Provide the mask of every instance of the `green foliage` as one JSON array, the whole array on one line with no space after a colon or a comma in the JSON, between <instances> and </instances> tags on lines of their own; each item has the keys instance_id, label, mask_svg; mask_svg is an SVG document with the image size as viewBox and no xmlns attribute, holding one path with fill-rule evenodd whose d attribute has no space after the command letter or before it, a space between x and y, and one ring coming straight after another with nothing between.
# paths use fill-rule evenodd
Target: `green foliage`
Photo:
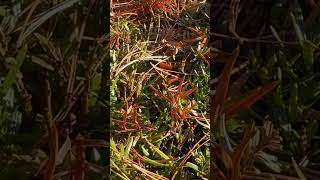
<instances>
[{"instance_id":1,"label":"green foliage","mask_svg":"<svg viewBox=\"0 0 320 180\"><path fill-rule=\"evenodd\" d=\"M112 14L116 15L111 18L111 47L110 56L112 60L111 65L111 113L112 129L111 152L111 179L131 179L135 178L150 179L159 179L178 178L182 177L207 179L209 171L209 139L207 134L209 129L208 110L209 77L208 52L206 32L208 26L206 17L201 14L208 13L208 3L202 4L198 3L174 4L170 1L154 2L154 17L148 17L148 13L142 16L139 9L129 8L139 1L126 1L120 4L113 2ZM143 7L143 3L149 3L148 0L140 2L139 6ZM170 6L175 6L171 11ZM191 17L196 21L190 21Z\"/></svg>"}]
</instances>

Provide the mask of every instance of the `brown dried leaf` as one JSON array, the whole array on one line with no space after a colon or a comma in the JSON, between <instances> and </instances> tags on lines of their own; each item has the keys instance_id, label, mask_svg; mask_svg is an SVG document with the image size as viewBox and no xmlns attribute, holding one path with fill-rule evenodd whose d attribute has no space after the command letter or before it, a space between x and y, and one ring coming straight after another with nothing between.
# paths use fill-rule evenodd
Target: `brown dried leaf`
<instances>
[{"instance_id":1,"label":"brown dried leaf","mask_svg":"<svg viewBox=\"0 0 320 180\"><path fill-rule=\"evenodd\" d=\"M184 78L183 78L178 81L180 81L177 91L177 96L179 96L180 97L183 86L183 84Z\"/></svg>"},{"instance_id":2,"label":"brown dried leaf","mask_svg":"<svg viewBox=\"0 0 320 180\"><path fill-rule=\"evenodd\" d=\"M178 77L173 77L169 79L167 83L168 86L177 81L178 79Z\"/></svg>"},{"instance_id":3,"label":"brown dried leaf","mask_svg":"<svg viewBox=\"0 0 320 180\"><path fill-rule=\"evenodd\" d=\"M194 92L195 89L190 89L188 90L184 93L182 93L181 98L182 99L189 96L192 92Z\"/></svg>"},{"instance_id":4,"label":"brown dried leaf","mask_svg":"<svg viewBox=\"0 0 320 180\"><path fill-rule=\"evenodd\" d=\"M226 115L229 116L229 117L234 115L240 111L248 108L259 100L267 94L269 93L277 86L278 82L279 81L275 81L262 87L257 88L253 93L252 93L246 97L235 103L234 103L228 107L225 111Z\"/></svg>"},{"instance_id":5,"label":"brown dried leaf","mask_svg":"<svg viewBox=\"0 0 320 180\"><path fill-rule=\"evenodd\" d=\"M233 52L229 59L224 67L221 77L219 80L218 85L216 89L216 94L213 100L212 107L210 115L212 117L209 119L213 120L216 118L215 117L219 116L223 108L228 92L229 83L231 75L232 69L239 54L240 49L239 46L233 51ZM210 124L215 124L215 122L214 122Z\"/></svg>"},{"instance_id":6,"label":"brown dried leaf","mask_svg":"<svg viewBox=\"0 0 320 180\"><path fill-rule=\"evenodd\" d=\"M241 142L237 147L235 151L235 152L232 157L233 161L233 165L231 177L232 180L239 180L241 176L241 172L240 170L241 168L240 163L244 153L246 149L249 144L250 140L255 134L254 128L252 126L251 128L246 130Z\"/></svg>"},{"instance_id":7,"label":"brown dried leaf","mask_svg":"<svg viewBox=\"0 0 320 180\"><path fill-rule=\"evenodd\" d=\"M170 99L166 97L156 89L152 86L150 86L150 87L154 94L158 96L162 99L168 101L166 102L171 102L171 100Z\"/></svg>"}]
</instances>

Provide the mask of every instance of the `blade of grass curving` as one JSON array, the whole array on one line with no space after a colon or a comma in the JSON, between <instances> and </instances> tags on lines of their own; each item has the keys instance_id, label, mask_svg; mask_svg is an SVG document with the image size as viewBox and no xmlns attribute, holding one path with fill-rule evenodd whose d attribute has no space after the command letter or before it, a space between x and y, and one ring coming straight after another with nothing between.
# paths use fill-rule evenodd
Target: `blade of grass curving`
<instances>
[{"instance_id":1,"label":"blade of grass curving","mask_svg":"<svg viewBox=\"0 0 320 180\"><path fill-rule=\"evenodd\" d=\"M190 168L191 168L197 172L199 172L199 166L193 163L189 162L188 162L184 165L186 166Z\"/></svg>"},{"instance_id":2,"label":"blade of grass curving","mask_svg":"<svg viewBox=\"0 0 320 180\"><path fill-rule=\"evenodd\" d=\"M17 42L18 46L20 46L26 37L27 37L41 25L50 18L56 14L72 6L76 3L80 1L81 0L67 0L57 5L42 13L38 15L39 16L30 22L32 23L29 24L27 29L23 32L21 34Z\"/></svg>"},{"instance_id":3,"label":"blade of grass curving","mask_svg":"<svg viewBox=\"0 0 320 180\"><path fill-rule=\"evenodd\" d=\"M52 71L56 70L55 69L52 65L48 63L44 60L43 59L36 56L32 56L31 59L32 62L48 70Z\"/></svg>"},{"instance_id":4,"label":"blade of grass curving","mask_svg":"<svg viewBox=\"0 0 320 180\"><path fill-rule=\"evenodd\" d=\"M26 24L22 26L22 28L20 36L21 36L27 27L28 27L27 24L29 24L29 21L32 15L40 3L42 1L38 0L33 1L31 4L30 4L28 8L30 8L30 10L28 10L28 13L26 16L25 20L24 18L24 24ZM22 14L21 12L19 16L22 16L23 12ZM26 8L24 11L25 13L27 10ZM20 45L21 44L18 44L18 48Z\"/></svg>"},{"instance_id":5,"label":"blade of grass curving","mask_svg":"<svg viewBox=\"0 0 320 180\"><path fill-rule=\"evenodd\" d=\"M228 22L229 20L228 28L231 33L238 39L240 39L240 38L236 31L236 25L238 17L238 15L240 11L240 0L232 0L230 3L229 17Z\"/></svg>"}]
</instances>

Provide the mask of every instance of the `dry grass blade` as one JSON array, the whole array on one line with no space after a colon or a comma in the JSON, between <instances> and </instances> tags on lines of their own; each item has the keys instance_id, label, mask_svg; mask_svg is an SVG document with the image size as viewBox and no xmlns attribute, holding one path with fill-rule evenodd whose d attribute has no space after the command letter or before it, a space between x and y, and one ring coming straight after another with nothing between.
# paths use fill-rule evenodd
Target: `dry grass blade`
<instances>
[{"instance_id":1,"label":"dry grass blade","mask_svg":"<svg viewBox=\"0 0 320 180\"><path fill-rule=\"evenodd\" d=\"M173 0L166 0L158 1L156 0L152 2L151 5L149 4L151 8L155 11L157 11L161 10L167 12L171 14L174 14L173 9L176 4L175 3ZM149 2L147 1L147 3L151 3Z\"/></svg>"},{"instance_id":2,"label":"dry grass blade","mask_svg":"<svg viewBox=\"0 0 320 180\"><path fill-rule=\"evenodd\" d=\"M230 4L229 20L229 24L228 27L230 32L238 39L240 39L240 38L236 31L236 26L238 15L240 11L240 7L239 9L240 4L240 0L232 0Z\"/></svg>"},{"instance_id":3,"label":"dry grass blade","mask_svg":"<svg viewBox=\"0 0 320 180\"><path fill-rule=\"evenodd\" d=\"M184 78L181 78L179 81L179 85L177 90L177 94L180 98L180 96L183 86Z\"/></svg>"},{"instance_id":4,"label":"dry grass blade","mask_svg":"<svg viewBox=\"0 0 320 180\"><path fill-rule=\"evenodd\" d=\"M29 12L25 21L25 25L22 27L22 31L20 35L21 36L24 32L27 27L27 22L28 24L29 20L36 8L40 3L40 2L41 1L37 0L35 1L29 6L30 8Z\"/></svg>"},{"instance_id":5,"label":"dry grass blade","mask_svg":"<svg viewBox=\"0 0 320 180\"><path fill-rule=\"evenodd\" d=\"M222 74L219 79L217 88L216 89L216 94L212 102L210 114L210 131L211 137L214 137L215 132L214 127L215 127L217 123L219 123L221 113L224 107L224 106L228 92L229 87L229 83L233 67L239 54L240 49L239 45L233 52L229 59L226 63L223 70ZM210 153L210 160L211 164L215 162L215 153L214 153L216 148L214 147L213 142L211 142ZM210 172L211 174L216 176L217 171L212 165L210 168ZM211 141L213 141L212 138Z\"/></svg>"},{"instance_id":6,"label":"dry grass blade","mask_svg":"<svg viewBox=\"0 0 320 180\"><path fill-rule=\"evenodd\" d=\"M73 92L74 93L68 94L68 98L66 98L66 102L68 103L63 104L65 105L61 107L58 113L54 118L54 121L59 124L61 122L65 119L67 115L70 111L74 105L79 96L82 94L85 88L83 85L83 84L82 80L78 85Z\"/></svg>"},{"instance_id":7,"label":"dry grass blade","mask_svg":"<svg viewBox=\"0 0 320 180\"><path fill-rule=\"evenodd\" d=\"M234 65L239 54L240 49L239 45L233 52L231 56L230 57L229 61L227 61L225 65L220 79L218 85L216 89L216 94L213 100L212 104L210 116L211 121L215 119L215 117L219 116L222 110L225 103L228 92L228 89L231 75L232 69ZM212 129L213 127L216 122L211 122ZM217 109L220 108L219 110Z\"/></svg>"},{"instance_id":8,"label":"dry grass blade","mask_svg":"<svg viewBox=\"0 0 320 180\"><path fill-rule=\"evenodd\" d=\"M74 86L76 73L77 65L76 67L77 63L76 65L77 61L77 57L78 58L76 54L75 53L72 57L71 63L69 76L67 90L67 94L70 94L68 95L72 94ZM68 96L65 97L68 98Z\"/></svg>"},{"instance_id":9,"label":"dry grass blade","mask_svg":"<svg viewBox=\"0 0 320 180\"><path fill-rule=\"evenodd\" d=\"M185 93L184 92L181 96L182 99L189 96L189 95L195 91L195 89L191 89L187 90Z\"/></svg>"},{"instance_id":10,"label":"dry grass blade","mask_svg":"<svg viewBox=\"0 0 320 180\"><path fill-rule=\"evenodd\" d=\"M243 138L241 142L236 149L233 155L233 166L231 175L231 179L234 180L239 180L241 176L241 160L243 156L245 150L249 144L250 140L255 134L255 132L253 128L251 128L246 130Z\"/></svg>"},{"instance_id":11,"label":"dry grass blade","mask_svg":"<svg viewBox=\"0 0 320 180\"><path fill-rule=\"evenodd\" d=\"M49 180L53 179L53 177L55 170L58 152L58 132L55 125L54 120L53 122L51 103L51 89L50 84L48 80L46 80L47 90L47 119L49 142L50 155L45 167L45 171L43 176L44 180Z\"/></svg>"},{"instance_id":12,"label":"dry grass blade","mask_svg":"<svg viewBox=\"0 0 320 180\"><path fill-rule=\"evenodd\" d=\"M173 77L169 79L167 83L168 86L175 82L180 78L177 77Z\"/></svg>"},{"instance_id":13,"label":"dry grass blade","mask_svg":"<svg viewBox=\"0 0 320 180\"><path fill-rule=\"evenodd\" d=\"M124 105L125 107L124 112L122 114L122 125L125 130L127 126L126 127L127 121L127 117L129 108L128 101L126 100Z\"/></svg>"},{"instance_id":14,"label":"dry grass blade","mask_svg":"<svg viewBox=\"0 0 320 180\"><path fill-rule=\"evenodd\" d=\"M160 175L154 173L143 168L139 166L134 162L133 161L125 160L125 164L126 163L135 169L139 171L144 175L150 179L155 180L169 180L169 179Z\"/></svg>"},{"instance_id":15,"label":"dry grass blade","mask_svg":"<svg viewBox=\"0 0 320 180\"><path fill-rule=\"evenodd\" d=\"M63 163L64 159L69 151L70 151L71 147L71 139L68 137L70 136L68 136L60 149L58 153L58 158L56 162L56 166L57 166Z\"/></svg>"},{"instance_id":16,"label":"dry grass blade","mask_svg":"<svg viewBox=\"0 0 320 180\"><path fill-rule=\"evenodd\" d=\"M249 95L248 96L233 104L226 108L225 112L228 117L229 115L229 117L234 115L240 111L248 108L259 100L267 94L269 93L277 86L278 82L279 81L275 81L262 87L257 88L254 92Z\"/></svg>"},{"instance_id":17,"label":"dry grass blade","mask_svg":"<svg viewBox=\"0 0 320 180\"><path fill-rule=\"evenodd\" d=\"M157 90L157 89L152 86L150 86L151 90L153 91L156 96L158 96L162 99L168 101L166 102L170 102L172 101Z\"/></svg>"},{"instance_id":18,"label":"dry grass blade","mask_svg":"<svg viewBox=\"0 0 320 180\"><path fill-rule=\"evenodd\" d=\"M210 175L211 177L216 178L220 180L226 180L226 178L222 171L218 168L216 164L214 162L210 164L211 167L210 168L212 169L212 173Z\"/></svg>"}]
</instances>

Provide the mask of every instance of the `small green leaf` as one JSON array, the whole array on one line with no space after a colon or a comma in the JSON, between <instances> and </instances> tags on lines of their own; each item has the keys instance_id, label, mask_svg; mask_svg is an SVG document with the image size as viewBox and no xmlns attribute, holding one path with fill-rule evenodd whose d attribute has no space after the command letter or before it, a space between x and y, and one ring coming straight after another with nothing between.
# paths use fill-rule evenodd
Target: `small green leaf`
<instances>
[{"instance_id":1,"label":"small green leaf","mask_svg":"<svg viewBox=\"0 0 320 180\"><path fill-rule=\"evenodd\" d=\"M186 166L195 170L195 171L199 171L199 167L197 165L190 162L188 162L187 161Z\"/></svg>"},{"instance_id":2,"label":"small green leaf","mask_svg":"<svg viewBox=\"0 0 320 180\"><path fill-rule=\"evenodd\" d=\"M125 156L128 157L133 144L134 138L132 137L130 137L129 141L125 149Z\"/></svg>"},{"instance_id":3,"label":"small green leaf","mask_svg":"<svg viewBox=\"0 0 320 180\"><path fill-rule=\"evenodd\" d=\"M295 30L297 38L300 44L301 43L305 40L305 37L301 30L301 29L298 24L295 17L294 16L292 12L290 12L290 16Z\"/></svg>"},{"instance_id":4,"label":"small green leaf","mask_svg":"<svg viewBox=\"0 0 320 180\"><path fill-rule=\"evenodd\" d=\"M146 154L144 155L149 156L150 155L147 149L145 149L144 145L139 146L141 147L143 154Z\"/></svg>"},{"instance_id":5,"label":"small green leaf","mask_svg":"<svg viewBox=\"0 0 320 180\"><path fill-rule=\"evenodd\" d=\"M270 29L273 35L277 40L278 41L280 42L281 47L284 47L284 45L280 38L280 37L274 27L270 25Z\"/></svg>"},{"instance_id":6,"label":"small green leaf","mask_svg":"<svg viewBox=\"0 0 320 180\"><path fill-rule=\"evenodd\" d=\"M40 66L48 70L53 71L54 71L54 67L48 63L44 60L38 57L34 56L32 56L31 59L32 62L39 65Z\"/></svg>"},{"instance_id":7,"label":"small green leaf","mask_svg":"<svg viewBox=\"0 0 320 180\"><path fill-rule=\"evenodd\" d=\"M305 65L306 65L307 69L310 69L312 66L314 62L314 49L307 41L303 41L301 44L302 53Z\"/></svg>"},{"instance_id":8,"label":"small green leaf","mask_svg":"<svg viewBox=\"0 0 320 180\"><path fill-rule=\"evenodd\" d=\"M18 53L17 57L16 58L16 64L12 65L12 66L7 75L4 81L4 82L1 87L1 92L2 94L6 94L6 93L13 84L15 81L20 68L24 61L26 56L27 49L28 49L27 45L25 45Z\"/></svg>"},{"instance_id":9,"label":"small green leaf","mask_svg":"<svg viewBox=\"0 0 320 180\"><path fill-rule=\"evenodd\" d=\"M7 11L3 6L0 6L0 16L4 17L5 15L6 17Z\"/></svg>"},{"instance_id":10,"label":"small green leaf","mask_svg":"<svg viewBox=\"0 0 320 180\"><path fill-rule=\"evenodd\" d=\"M156 161L148 158L149 157L143 156L143 161L152 165L157 166L169 166L169 164L163 164Z\"/></svg>"}]
</instances>

